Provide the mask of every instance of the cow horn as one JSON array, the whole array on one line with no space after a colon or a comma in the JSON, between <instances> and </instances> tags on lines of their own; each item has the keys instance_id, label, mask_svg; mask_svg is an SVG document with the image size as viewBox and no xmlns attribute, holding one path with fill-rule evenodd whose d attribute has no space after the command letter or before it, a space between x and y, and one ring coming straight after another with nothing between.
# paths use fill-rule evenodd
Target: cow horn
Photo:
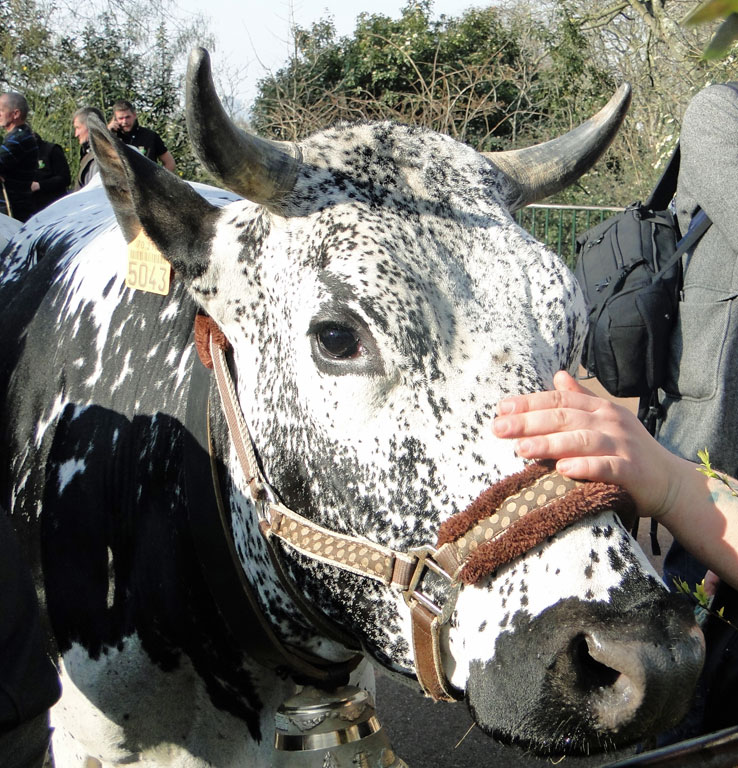
<instances>
[{"instance_id":1,"label":"cow horn","mask_svg":"<svg viewBox=\"0 0 738 768\"><path fill-rule=\"evenodd\" d=\"M228 117L216 93L212 78L209 53L201 48L196 48L190 53L186 81L186 117L189 136L197 155L211 174L227 188L254 202L279 207L279 203L293 189L301 163L299 148L294 144L263 139L239 129Z\"/></svg>"},{"instance_id":2,"label":"cow horn","mask_svg":"<svg viewBox=\"0 0 738 768\"><path fill-rule=\"evenodd\" d=\"M544 198L565 188L590 169L607 148L617 132L629 107L631 98L631 86L623 82L610 100L596 115L569 132L555 139L523 149L482 154L508 177L513 187L510 197L510 209L514 210Z\"/></svg>"}]
</instances>

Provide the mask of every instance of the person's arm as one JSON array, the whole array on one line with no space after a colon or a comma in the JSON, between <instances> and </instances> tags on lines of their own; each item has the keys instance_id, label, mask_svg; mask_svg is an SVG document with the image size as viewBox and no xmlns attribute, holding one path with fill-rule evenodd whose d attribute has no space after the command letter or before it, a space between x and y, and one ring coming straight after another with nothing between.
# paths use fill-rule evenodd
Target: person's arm
<instances>
[{"instance_id":1,"label":"person's arm","mask_svg":"<svg viewBox=\"0 0 738 768\"><path fill-rule=\"evenodd\" d=\"M567 373L562 371L555 375L553 391L506 398L499 403L493 430L498 437L516 439L516 452L525 459L557 459L556 468L560 473L573 478L619 484L633 496L639 515L656 517L687 549L733 587L738 588L738 498L723 480L707 477L697 470L697 465L675 456L660 445L629 410L591 394ZM738 482L726 477L727 482L738 492Z\"/></svg>"},{"instance_id":2,"label":"person's arm","mask_svg":"<svg viewBox=\"0 0 738 768\"><path fill-rule=\"evenodd\" d=\"M738 219L735 215L733 201L738 170L738 153L734 150L738 139L738 91L725 84L714 84L699 91L690 101L684 113L680 135L681 153L677 204L681 205L685 200L702 208L734 252L738 249Z\"/></svg>"},{"instance_id":3,"label":"person's arm","mask_svg":"<svg viewBox=\"0 0 738 768\"><path fill-rule=\"evenodd\" d=\"M0 176L3 172L7 172L17 167L25 154L25 150L16 136L8 136L0 146Z\"/></svg>"},{"instance_id":4,"label":"person's arm","mask_svg":"<svg viewBox=\"0 0 738 768\"><path fill-rule=\"evenodd\" d=\"M159 162L169 171L174 172L176 165L173 157L168 150L161 154L158 158Z\"/></svg>"}]
</instances>

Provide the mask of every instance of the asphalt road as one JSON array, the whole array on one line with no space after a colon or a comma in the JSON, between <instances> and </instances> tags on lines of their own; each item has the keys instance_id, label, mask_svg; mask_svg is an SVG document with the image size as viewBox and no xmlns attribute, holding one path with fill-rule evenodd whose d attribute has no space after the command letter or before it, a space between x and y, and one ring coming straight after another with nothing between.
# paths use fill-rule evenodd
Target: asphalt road
<instances>
[{"instance_id":1,"label":"asphalt road","mask_svg":"<svg viewBox=\"0 0 738 768\"><path fill-rule=\"evenodd\" d=\"M558 762L546 757L537 757L516 747L500 744L473 726L466 704L435 703L385 675L377 675L377 711L380 722L386 730L396 754L406 762L409 768L554 768L598 768L633 754L633 749L610 753L606 756L568 757Z\"/></svg>"}]
</instances>

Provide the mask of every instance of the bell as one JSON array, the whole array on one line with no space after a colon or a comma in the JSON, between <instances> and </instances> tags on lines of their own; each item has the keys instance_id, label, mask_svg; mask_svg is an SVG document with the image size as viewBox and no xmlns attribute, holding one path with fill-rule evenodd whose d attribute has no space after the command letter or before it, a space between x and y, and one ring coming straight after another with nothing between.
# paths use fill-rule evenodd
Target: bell
<instances>
[{"instance_id":1,"label":"bell","mask_svg":"<svg viewBox=\"0 0 738 768\"><path fill-rule=\"evenodd\" d=\"M407 764L394 753L389 740L377 718L371 696L365 690L352 686L345 686L329 692L306 686L299 693L283 702L275 716L275 743L273 768L407 768Z\"/></svg>"}]
</instances>

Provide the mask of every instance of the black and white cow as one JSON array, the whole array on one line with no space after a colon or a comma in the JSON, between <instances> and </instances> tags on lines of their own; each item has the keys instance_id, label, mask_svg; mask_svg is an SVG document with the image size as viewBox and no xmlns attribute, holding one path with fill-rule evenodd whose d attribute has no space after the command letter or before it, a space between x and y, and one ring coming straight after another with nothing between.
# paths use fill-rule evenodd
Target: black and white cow
<instances>
[{"instance_id":1,"label":"black and white cow","mask_svg":"<svg viewBox=\"0 0 738 768\"><path fill-rule=\"evenodd\" d=\"M25 224L5 251L0 307L4 338L1 497L23 535L45 593L45 608L60 658L64 695L52 714L57 768L79 768L90 755L106 766L269 766L275 709L306 675L275 669L240 643L212 589L227 563L203 559L201 537L192 531L193 510L208 496L209 458L191 434L192 378L202 369L192 339L197 308L213 317L231 343L236 389L265 476L284 504L325 528L402 551L435 542L439 526L492 484L523 468L510 446L493 438L490 423L501 396L549 387L555 370L576 367L584 325L582 296L560 261L515 224L509 212L571 181L595 160L619 125L627 93L570 135L530 150L487 158L445 136L396 123L341 125L290 146L247 137L228 122L213 92L206 53L193 53L189 78L190 131L198 151L215 176L236 193L186 183L114 140L99 121L89 125L103 184L68 197ZM701 662L702 642L688 609L669 595L614 513L582 519L481 580L462 589L441 639L443 673L483 729L541 752L590 751L635 741L680 719ZM415 676L408 607L396 590L276 545L293 593L286 590L259 530L260 517L213 397L209 428L222 471L221 490L235 553L271 632L289 649L340 665L356 653L337 639L343 632L371 661L411 681ZM175 279L166 297L126 288L126 245L143 229L174 267ZM305 616L295 602L311 605L313 616Z\"/></svg>"},{"instance_id":2,"label":"black and white cow","mask_svg":"<svg viewBox=\"0 0 738 768\"><path fill-rule=\"evenodd\" d=\"M4 214L0 214L0 249L2 249L6 246L8 242L21 226L20 222L14 219L10 218Z\"/></svg>"}]
</instances>

